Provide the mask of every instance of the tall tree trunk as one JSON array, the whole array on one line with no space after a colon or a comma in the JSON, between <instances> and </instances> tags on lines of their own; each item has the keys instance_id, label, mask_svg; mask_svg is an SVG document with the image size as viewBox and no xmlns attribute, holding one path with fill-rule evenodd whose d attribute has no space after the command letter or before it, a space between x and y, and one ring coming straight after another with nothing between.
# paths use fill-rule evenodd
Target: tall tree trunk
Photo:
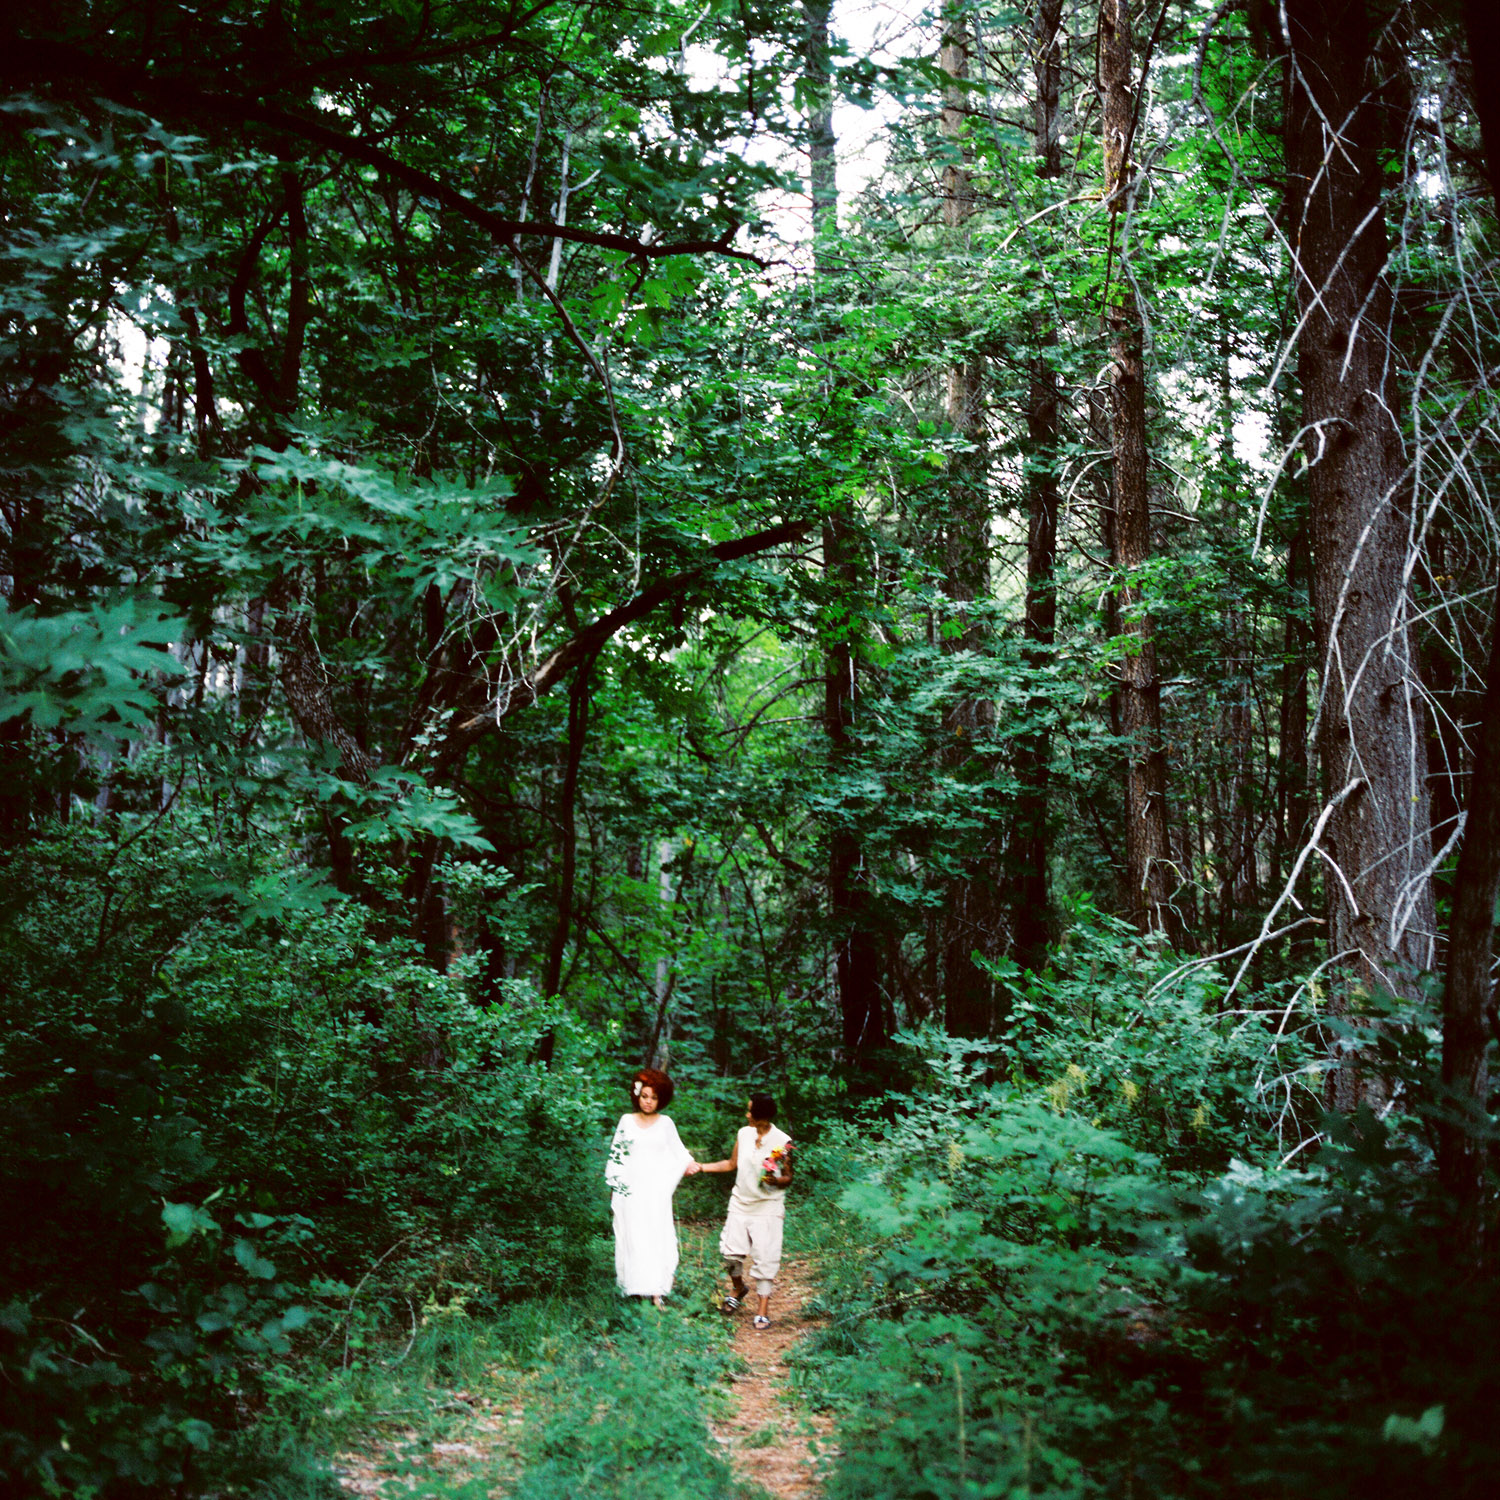
<instances>
[{"instance_id":1,"label":"tall tree trunk","mask_svg":"<svg viewBox=\"0 0 1500 1500\"><path fill-rule=\"evenodd\" d=\"M874 928L869 876L858 831L843 820L836 822L830 837L828 878L831 916L836 942L836 972L846 1059L856 1063L885 1042L884 1010L881 996L878 940ZM837 777L852 773L856 750L852 738L858 687L854 615L846 609L842 623L835 623L825 662L824 724L829 744L831 772ZM824 564L832 595L853 601L859 587L859 567L852 540L838 523L830 521L823 530Z\"/></svg>"},{"instance_id":2,"label":"tall tree trunk","mask_svg":"<svg viewBox=\"0 0 1500 1500\"><path fill-rule=\"evenodd\" d=\"M1105 556L1114 567L1118 554L1113 476L1107 466L1099 464L1092 469L1092 482L1099 519L1099 540ZM1108 399L1099 388L1092 388L1087 392L1088 424L1091 444L1100 452L1110 447ZM1105 590L1102 599L1105 634L1112 641L1120 635L1120 601L1115 589ZM1120 736L1120 710L1118 689L1112 686L1107 695L1106 705L1111 735Z\"/></svg>"},{"instance_id":3,"label":"tall tree trunk","mask_svg":"<svg viewBox=\"0 0 1500 1500\"><path fill-rule=\"evenodd\" d=\"M873 927L868 871L857 831L841 820L830 834L828 870L829 906L835 941L835 968L846 1060L858 1065L885 1040L878 943ZM830 769L836 777L850 773L855 754L852 734L858 685L858 656L853 605L860 593L860 561L857 537L842 516L829 515L822 529L822 550L829 597L841 601L840 618L833 622L824 665L824 725L829 745ZM804 62L812 105L808 122L816 291L828 285L834 270L830 242L838 227L829 43L830 0L807 0L803 7L806 24Z\"/></svg>"},{"instance_id":4,"label":"tall tree trunk","mask_svg":"<svg viewBox=\"0 0 1500 1500\"><path fill-rule=\"evenodd\" d=\"M1423 715L1403 572L1409 533L1394 358L1385 338L1392 298L1384 276L1388 236L1380 203L1382 106L1371 75L1372 28L1363 0L1287 0L1287 161L1294 192L1291 239L1299 309L1304 319L1298 354L1308 452L1315 644L1321 676L1317 737L1326 793L1337 801L1322 844L1328 863L1328 937L1349 984L1336 988L1334 1013L1346 1013L1353 992L1404 987L1396 966L1420 969L1432 963L1435 917L1429 872L1431 824ZM1330 1102L1351 1109L1366 1093L1357 1064L1348 1057L1330 1078Z\"/></svg>"},{"instance_id":5,"label":"tall tree trunk","mask_svg":"<svg viewBox=\"0 0 1500 1500\"><path fill-rule=\"evenodd\" d=\"M586 740L590 702L589 683L592 661L587 661L577 669L569 695L566 764L558 800L558 818L561 856L555 921L544 972L542 989L545 996L554 996L559 992L575 897L577 840L576 809L579 770Z\"/></svg>"},{"instance_id":6,"label":"tall tree trunk","mask_svg":"<svg viewBox=\"0 0 1500 1500\"><path fill-rule=\"evenodd\" d=\"M1492 974L1495 908L1500 896L1500 668L1500 583L1498 579L1487 678L1461 847L1455 877L1444 996L1442 1077L1457 1116L1442 1126L1438 1162L1444 1183L1457 1202L1461 1231L1471 1248L1481 1248L1487 1228L1484 1212L1485 1142L1475 1123L1487 1123L1489 1100L1488 1041L1500 1031ZM1481 16L1482 0L1465 0L1464 14L1487 169L1496 208L1500 215L1500 33L1490 16Z\"/></svg>"},{"instance_id":7,"label":"tall tree trunk","mask_svg":"<svg viewBox=\"0 0 1500 1500\"><path fill-rule=\"evenodd\" d=\"M1166 800L1166 751L1161 728L1161 708L1153 620L1144 607L1143 592L1136 578L1151 556L1142 321L1129 280L1121 271L1108 315L1112 338L1111 400L1115 553L1113 561L1123 578L1118 593L1121 635L1125 637L1117 693L1121 732L1127 741L1124 808L1127 879L1133 918L1142 931L1162 932L1174 945L1182 940L1181 923L1170 901L1176 881L1170 847ZM1134 185L1130 154L1135 115L1129 0L1101 0L1099 53L1102 90L1106 196L1114 225L1123 227ZM1123 232L1112 233L1117 259L1123 259Z\"/></svg>"},{"instance_id":8,"label":"tall tree trunk","mask_svg":"<svg viewBox=\"0 0 1500 1500\"><path fill-rule=\"evenodd\" d=\"M805 71L810 87L812 103L808 118L809 158L809 181L815 239L822 239L837 229L836 140L834 131L829 48L830 0L805 0L803 9L806 22ZM819 258L819 269L826 269L826 255Z\"/></svg>"},{"instance_id":9,"label":"tall tree trunk","mask_svg":"<svg viewBox=\"0 0 1500 1500\"><path fill-rule=\"evenodd\" d=\"M1452 903L1443 1016L1442 1079L1455 1109L1441 1129L1439 1157L1442 1180L1457 1201L1468 1238L1476 1242L1480 1237L1489 1084L1488 1043L1500 1030L1492 974L1495 907L1500 897L1500 669L1500 588L1498 584L1485 694Z\"/></svg>"},{"instance_id":10,"label":"tall tree trunk","mask_svg":"<svg viewBox=\"0 0 1500 1500\"><path fill-rule=\"evenodd\" d=\"M968 354L950 364L946 370L944 412L949 428L966 442L967 451L953 456L943 536L943 574L947 596L959 605L964 631L955 639L959 649L977 649L984 635L963 607L989 595L989 509L986 488L987 457L983 405L984 361L978 354ZM953 253L960 256L967 247L968 229L975 207L966 119L972 40L961 12L952 11L945 18L940 63L946 79L941 127L949 155L944 168L942 213ZM989 705L970 700L965 711L982 713Z\"/></svg>"},{"instance_id":11,"label":"tall tree trunk","mask_svg":"<svg viewBox=\"0 0 1500 1500\"><path fill-rule=\"evenodd\" d=\"M986 597L990 590L988 464L983 408L984 362L977 354L967 354L951 363L946 371L944 409L947 424L966 446L950 458L942 530L943 589L954 605L962 630L944 641L949 650L981 651L985 634L967 607ZM996 855L991 834L982 830L980 847L970 853L964 871L950 882L943 914L944 1013L949 1031L960 1036L984 1036L990 1030L993 984L974 959L975 950L998 956L998 929L1002 919L996 891ZM954 257L963 257L974 205L967 123L972 40L964 15L956 8L945 13L940 62L945 78L941 129L949 154L943 170L942 215ZM985 757L994 714L990 699L962 694L950 705L946 715L948 768L954 771Z\"/></svg>"},{"instance_id":12,"label":"tall tree trunk","mask_svg":"<svg viewBox=\"0 0 1500 1500\"><path fill-rule=\"evenodd\" d=\"M1230 596L1224 616L1225 658L1219 684L1226 696L1221 709L1221 729L1226 760L1224 799L1225 841L1220 851L1222 875L1217 910L1217 944L1221 951L1233 946L1231 935L1238 917L1254 903L1257 888L1252 697L1254 684L1254 636L1238 591L1238 578L1231 573L1227 580ZM1239 489L1241 477L1234 449L1234 406L1230 364L1235 351L1232 327L1233 308L1226 303L1219 307L1220 459L1223 500L1220 517L1221 537L1226 558L1234 558L1239 515L1233 497Z\"/></svg>"},{"instance_id":13,"label":"tall tree trunk","mask_svg":"<svg viewBox=\"0 0 1500 1500\"><path fill-rule=\"evenodd\" d=\"M1030 359L1025 416L1029 446L1026 475L1028 510L1027 567L1023 660L1031 674L1040 674L1052 657L1056 628L1055 566L1059 504L1060 399L1058 374L1050 354L1058 342L1050 317L1038 331L1039 352ZM1014 958L1024 969L1039 970L1044 963L1048 938L1048 819L1051 740L1051 706L1047 695L1037 690L1029 697L1027 711L1032 726L1017 740L1016 771L1019 788L1011 841L1015 866L1010 920ZM1062 62L1061 49L1062 0L1039 0L1034 17L1035 145L1038 178L1051 183L1062 175L1059 118Z\"/></svg>"},{"instance_id":14,"label":"tall tree trunk","mask_svg":"<svg viewBox=\"0 0 1500 1500\"><path fill-rule=\"evenodd\" d=\"M1310 807L1307 687L1311 655L1311 635L1301 611L1309 582L1309 541L1305 514L1297 519L1295 530L1287 543L1286 580L1287 607L1283 627L1276 779L1276 823L1272 859L1272 884L1277 887L1306 834Z\"/></svg>"}]
</instances>

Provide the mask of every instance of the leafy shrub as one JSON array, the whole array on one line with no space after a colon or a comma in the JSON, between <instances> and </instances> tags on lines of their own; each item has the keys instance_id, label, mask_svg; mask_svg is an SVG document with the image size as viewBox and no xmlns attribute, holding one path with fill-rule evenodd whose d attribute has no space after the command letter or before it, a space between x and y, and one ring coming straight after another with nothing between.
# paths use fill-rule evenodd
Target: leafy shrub
<instances>
[{"instance_id":1,"label":"leafy shrub","mask_svg":"<svg viewBox=\"0 0 1500 1500\"><path fill-rule=\"evenodd\" d=\"M1043 975L1023 974L1011 963L988 964L1009 1001L995 1066L1021 1085L1039 1081L1056 1113L1075 1113L1120 1131L1126 1138L1172 1164L1217 1171L1234 1155L1251 1155L1263 1148L1268 1120L1263 1086L1268 1074L1295 1080L1292 1111L1316 1120L1319 1104L1300 1070L1309 1059L1301 1035L1277 1035L1281 1009L1259 997L1222 1009L1225 981L1217 966L1183 959L1124 920L1101 912L1085 897L1074 900L1070 922Z\"/></svg>"},{"instance_id":2,"label":"leafy shrub","mask_svg":"<svg viewBox=\"0 0 1500 1500\"><path fill-rule=\"evenodd\" d=\"M0 1439L0 1476L34 1491L88 1495L212 1486L225 1464L259 1444L256 1463L275 1468L274 1445L236 1436L287 1382L266 1378L308 1330L342 1360L357 1359L370 1322L431 1298L484 1305L589 1263L591 1230L603 1217L603 1190L593 1152L600 1129L591 1044L518 985L487 1010L471 1004L463 971L435 975L407 942L380 935L368 910L324 903L270 869L227 882L201 826L188 819L143 824L138 832L83 825L8 859L0 943L0 1120L10 1152L0 1203L10 1227L0 1257L5 1285L19 1290L0 1315L0 1359L9 1396ZM545 1029L559 1035L551 1073L531 1059Z\"/></svg>"},{"instance_id":3,"label":"leafy shrub","mask_svg":"<svg viewBox=\"0 0 1500 1500\"><path fill-rule=\"evenodd\" d=\"M1160 1274L1158 1265L1137 1255L1133 1242L1156 1211L1158 1163L1111 1133L1006 1086L982 1086L982 1065L962 1061L968 1043L955 1041L928 1053L937 1085L927 1094L907 1097L840 1201L877 1253L868 1263L846 1258L830 1289L831 1325L803 1359L803 1377L817 1386L820 1363L833 1371L826 1393L845 1409L844 1454L828 1493L902 1497L1096 1494L1059 1418L1061 1406L1079 1404L1066 1385L1059 1334L1081 1315L1105 1328L1122 1318Z\"/></svg>"},{"instance_id":4,"label":"leafy shrub","mask_svg":"<svg viewBox=\"0 0 1500 1500\"><path fill-rule=\"evenodd\" d=\"M841 1198L870 1254L838 1258L829 1266L829 1328L801 1358L801 1380L844 1410L843 1457L827 1491L833 1497L875 1494L911 1500L968 1500L997 1495L1215 1497L1405 1495L1430 1488L1461 1496L1488 1495L1499 1456L1491 1418L1500 1377L1488 1346L1498 1295L1486 1278L1455 1278L1448 1263L1446 1223L1422 1126L1400 1117L1329 1119L1327 1144L1293 1169L1236 1162L1205 1182L1070 1111L1058 1113L1046 1090L982 1084L982 1064L964 1061L970 1043L925 1037L932 1086L901 1100L893 1123L866 1122L850 1139L865 1141L863 1169Z\"/></svg>"},{"instance_id":5,"label":"leafy shrub","mask_svg":"<svg viewBox=\"0 0 1500 1500\"><path fill-rule=\"evenodd\" d=\"M204 1137L216 1157L250 1179L262 1207L317 1205L323 1251L350 1267L402 1240L441 1243L450 1279L482 1282L486 1296L499 1296L572 1270L581 1224L600 1221L604 1194L593 1158L607 1104L594 1083L591 1044L556 1006L542 1005L528 985L504 982L504 1004L475 1007L463 966L443 975L422 962L411 942L376 937L367 910L349 904L326 913L298 914L275 937L222 931L185 949L164 975L164 987L190 1018L184 1038L189 1088L206 1100ZM561 1032L551 1070L534 1058L538 1041L546 1031Z\"/></svg>"},{"instance_id":6,"label":"leafy shrub","mask_svg":"<svg viewBox=\"0 0 1500 1500\"><path fill-rule=\"evenodd\" d=\"M601 1500L629 1500L647 1490L660 1500L740 1500L747 1491L714 1448L704 1418L724 1397L732 1362L725 1331L709 1314L695 1320L670 1307L665 1313L628 1303L617 1311L609 1338L585 1343L555 1367L549 1379L533 1390L530 1404L536 1422L528 1442L527 1467L512 1494L519 1500L567 1500L583 1494Z\"/></svg>"}]
</instances>

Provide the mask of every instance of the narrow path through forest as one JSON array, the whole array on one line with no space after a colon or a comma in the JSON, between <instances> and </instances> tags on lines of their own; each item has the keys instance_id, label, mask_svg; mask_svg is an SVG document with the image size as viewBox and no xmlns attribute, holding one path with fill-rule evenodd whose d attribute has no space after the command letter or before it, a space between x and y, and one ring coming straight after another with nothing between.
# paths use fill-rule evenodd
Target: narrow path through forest
<instances>
[{"instance_id":1,"label":"narrow path through forest","mask_svg":"<svg viewBox=\"0 0 1500 1500\"><path fill-rule=\"evenodd\" d=\"M711 1424L715 1439L726 1447L739 1475L781 1500L798 1500L818 1494L820 1461L833 1453L830 1416L801 1409L789 1389L786 1357L793 1344L807 1332L809 1320L803 1309L814 1293L807 1263L793 1258L784 1264L772 1305L772 1327L758 1332L751 1320L753 1300L737 1314L733 1346L745 1369L733 1380L734 1406L732 1414Z\"/></svg>"}]
</instances>

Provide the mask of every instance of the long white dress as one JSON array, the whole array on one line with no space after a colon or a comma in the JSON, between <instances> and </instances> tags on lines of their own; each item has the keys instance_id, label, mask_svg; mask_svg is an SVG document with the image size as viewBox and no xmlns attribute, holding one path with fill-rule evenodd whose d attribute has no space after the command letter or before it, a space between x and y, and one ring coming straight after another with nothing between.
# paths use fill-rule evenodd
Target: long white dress
<instances>
[{"instance_id":1,"label":"long white dress","mask_svg":"<svg viewBox=\"0 0 1500 1500\"><path fill-rule=\"evenodd\" d=\"M611 1189L617 1283L625 1295L663 1297L671 1292L679 1255L671 1198L691 1159L670 1117L658 1114L651 1125L641 1126L633 1112L622 1115L612 1142L606 1180Z\"/></svg>"}]
</instances>

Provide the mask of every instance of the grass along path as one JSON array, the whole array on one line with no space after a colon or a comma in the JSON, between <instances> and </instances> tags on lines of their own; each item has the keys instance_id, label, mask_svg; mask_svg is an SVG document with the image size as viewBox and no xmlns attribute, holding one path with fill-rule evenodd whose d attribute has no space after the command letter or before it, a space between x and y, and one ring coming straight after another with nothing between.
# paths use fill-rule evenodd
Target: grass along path
<instances>
[{"instance_id":1,"label":"grass along path","mask_svg":"<svg viewBox=\"0 0 1500 1500\"><path fill-rule=\"evenodd\" d=\"M805 1500L816 1495L832 1419L800 1408L788 1379L786 1352L812 1326L801 1310L814 1293L805 1261L787 1261L772 1303L773 1328L755 1332L749 1307L731 1321L716 1310L725 1289L717 1253L718 1224L705 1219L680 1224L683 1255L676 1295L664 1310L616 1297L606 1272L584 1295L516 1306L512 1317L486 1322L459 1317L425 1328L402 1367L372 1378L332 1458L341 1493L374 1500L638 1500L643 1481L659 1500Z\"/></svg>"}]
</instances>

